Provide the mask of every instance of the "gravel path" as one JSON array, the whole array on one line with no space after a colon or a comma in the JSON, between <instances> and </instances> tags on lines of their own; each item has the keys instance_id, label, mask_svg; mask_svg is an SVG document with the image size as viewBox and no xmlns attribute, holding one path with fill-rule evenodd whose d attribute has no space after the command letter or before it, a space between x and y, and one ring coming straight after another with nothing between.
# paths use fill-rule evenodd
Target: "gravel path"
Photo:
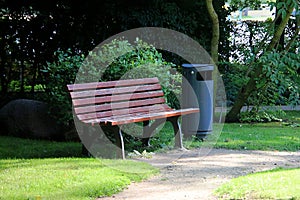
<instances>
[{"instance_id":1,"label":"gravel path","mask_svg":"<svg viewBox=\"0 0 300 200\"><path fill-rule=\"evenodd\" d=\"M279 167L289 168L300 167L300 152L279 152L275 151L270 152L262 151L243 151L219 149L210 149L204 150L198 150L184 151L174 150L167 153L156 154L150 159L140 159L153 165L160 168L161 172L159 175L140 183L133 183L124 191L111 197L100 198L99 200L119 199L142 200L151 200L155 199L160 200L180 200L191 199L212 200L217 199L212 193L217 187L233 178L250 173L272 169Z\"/></svg>"}]
</instances>

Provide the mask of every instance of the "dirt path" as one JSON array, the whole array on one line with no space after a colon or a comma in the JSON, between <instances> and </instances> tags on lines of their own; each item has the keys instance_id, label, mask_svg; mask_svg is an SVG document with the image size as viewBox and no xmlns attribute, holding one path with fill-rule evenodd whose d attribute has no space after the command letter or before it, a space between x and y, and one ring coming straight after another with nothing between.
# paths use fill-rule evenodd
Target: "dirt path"
<instances>
[{"instance_id":1,"label":"dirt path","mask_svg":"<svg viewBox=\"0 0 300 200\"><path fill-rule=\"evenodd\" d=\"M250 173L281 167L287 168L296 167L300 167L300 152L276 152L254 151L242 151L219 149L208 149L204 155L203 148L201 153L199 150L185 151L174 151L154 155L152 159L142 159L161 169L161 174L143 182L131 184L126 190L112 197L101 198L98 200L119 199L142 200L154 199L161 200L165 199L170 200L193 199L210 200L217 199L213 194L214 190L223 183L233 178Z\"/></svg>"}]
</instances>

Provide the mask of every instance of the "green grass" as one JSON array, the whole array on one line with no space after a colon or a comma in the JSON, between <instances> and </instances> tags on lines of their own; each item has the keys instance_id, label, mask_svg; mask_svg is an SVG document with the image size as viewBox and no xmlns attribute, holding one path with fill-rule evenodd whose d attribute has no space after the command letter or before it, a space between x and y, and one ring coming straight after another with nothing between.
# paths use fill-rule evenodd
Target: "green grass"
<instances>
[{"instance_id":1,"label":"green grass","mask_svg":"<svg viewBox=\"0 0 300 200\"><path fill-rule=\"evenodd\" d=\"M131 161L115 160L100 160L89 158L53 158L49 159L22 159L0 160L0 199L37 199L37 197L41 199L55 199L74 200L95 199L96 197L109 196L122 190L133 181L139 181L148 177L152 174L157 172L157 170L144 163Z\"/></svg>"},{"instance_id":2,"label":"green grass","mask_svg":"<svg viewBox=\"0 0 300 200\"><path fill-rule=\"evenodd\" d=\"M6 137L0 136L0 199L29 200L42 199L53 200L51 199L78 200L92 199L103 196L110 196L124 189L132 182L140 181L159 172L157 169L145 163L126 160L110 160L90 158L80 158L81 147L80 143L54 142Z\"/></svg>"},{"instance_id":3,"label":"green grass","mask_svg":"<svg viewBox=\"0 0 300 200\"><path fill-rule=\"evenodd\" d=\"M21 158L25 159L32 158L46 158L69 157L81 157L81 144L77 142L57 142L51 141L53 142L42 140L34 140L17 138L13 137L1 136L0 149L0 159L7 158Z\"/></svg>"},{"instance_id":4,"label":"green grass","mask_svg":"<svg viewBox=\"0 0 300 200\"><path fill-rule=\"evenodd\" d=\"M189 149L203 147L203 146L207 147L222 148L244 150L258 150L281 151L296 151L300 150L300 111L285 111L286 113L282 122L256 123L237 123L223 124L214 124L213 129L213 134L204 142L197 140L184 139L184 146ZM158 152L173 149L174 141L174 135L172 127L170 123L166 123L163 128L158 131L151 140L151 147L146 149L147 151L154 151ZM138 142L131 140L129 144L124 145L130 152L134 149L142 152L145 148ZM139 130L135 134L137 135L143 131Z\"/></svg>"},{"instance_id":5,"label":"green grass","mask_svg":"<svg viewBox=\"0 0 300 200\"><path fill-rule=\"evenodd\" d=\"M76 199L80 200L89 199L94 199L100 196L108 196L120 191L133 181L139 181L152 175L158 172L156 169L144 163L131 161L84 158L80 158L81 147L80 143L67 142L53 142L23 139L0 136L0 199ZM222 131L221 135L216 134L212 141L217 141L214 147L218 148L241 149L267 150L290 151L300 151L300 111L287 112L285 122L269 123L247 124L225 124ZM172 128L170 124L166 124L164 128L152 139L152 143L155 148L153 150L167 149L173 146L174 141ZM275 180L269 180L270 183L277 183L281 176L287 178L282 178L282 182L298 177L296 180L299 180L299 170L277 170L266 174L270 176L274 174ZM190 148L199 147L207 144L207 142L191 141L193 142L185 141L185 145ZM259 195L262 197L267 193L260 194L261 189L254 188L255 192L250 193L246 191L245 195ZM300 198L298 192L293 192L292 187L288 192L293 195L288 197ZM278 183L276 198L282 193L281 189L285 189ZM216 132L223 127L214 126ZM257 180L262 181L268 177L265 177ZM286 172L287 174L275 175ZM265 176L262 172L260 175Z\"/></svg>"},{"instance_id":6,"label":"green grass","mask_svg":"<svg viewBox=\"0 0 300 200\"><path fill-rule=\"evenodd\" d=\"M214 145L215 148L221 148L245 150L250 150L291 151L300 151L300 111L287 111L283 122L257 123L252 124L242 123L237 123L225 124L222 131L220 135L216 134L214 139L212 135L212 141L218 141ZM210 145L208 139L208 142L201 143L200 141L186 142L190 148L200 147L204 145ZM218 125L213 125L218 133Z\"/></svg>"},{"instance_id":7,"label":"green grass","mask_svg":"<svg viewBox=\"0 0 300 200\"><path fill-rule=\"evenodd\" d=\"M300 199L300 186L299 182L300 178L300 168L296 169L277 169L269 171L261 172L240 177L233 179L229 182L223 185L215 191L215 194L222 199L278 199L293 200Z\"/></svg>"},{"instance_id":8,"label":"green grass","mask_svg":"<svg viewBox=\"0 0 300 200\"><path fill-rule=\"evenodd\" d=\"M300 127L287 127L279 123L267 123L265 124L225 124L225 125L216 145L214 146L217 148L239 149L258 150L267 150L290 151L298 151L300 148Z\"/></svg>"}]
</instances>

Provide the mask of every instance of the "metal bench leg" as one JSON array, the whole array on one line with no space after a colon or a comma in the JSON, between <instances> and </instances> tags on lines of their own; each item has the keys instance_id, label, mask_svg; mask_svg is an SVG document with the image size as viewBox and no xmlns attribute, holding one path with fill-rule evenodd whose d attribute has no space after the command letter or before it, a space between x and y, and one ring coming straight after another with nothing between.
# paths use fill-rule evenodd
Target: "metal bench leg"
<instances>
[{"instance_id":1,"label":"metal bench leg","mask_svg":"<svg viewBox=\"0 0 300 200\"><path fill-rule=\"evenodd\" d=\"M165 119L156 119L152 124L151 122L151 126L149 121L144 121L143 124L143 135L142 142L144 146L150 146L150 139L153 134L153 133L158 126L165 122Z\"/></svg>"},{"instance_id":2,"label":"metal bench leg","mask_svg":"<svg viewBox=\"0 0 300 200\"><path fill-rule=\"evenodd\" d=\"M122 131L120 126L119 129L119 131L120 145L122 153L122 159L125 159L125 155L124 140L122 135Z\"/></svg>"},{"instance_id":3,"label":"metal bench leg","mask_svg":"<svg viewBox=\"0 0 300 200\"><path fill-rule=\"evenodd\" d=\"M144 121L143 124L143 133L142 142L143 146L150 146L149 140L150 141L151 134L149 130L150 126L150 121Z\"/></svg>"},{"instance_id":4,"label":"metal bench leg","mask_svg":"<svg viewBox=\"0 0 300 200\"><path fill-rule=\"evenodd\" d=\"M82 126L84 135L85 136L80 138L82 141L82 150L81 152L83 156L90 157L92 156L89 151L88 149L90 148L93 143L94 139L95 139L95 135L90 135L90 133L88 125L84 124Z\"/></svg>"},{"instance_id":5,"label":"metal bench leg","mask_svg":"<svg viewBox=\"0 0 300 200\"><path fill-rule=\"evenodd\" d=\"M181 128L179 121L179 116L173 116L175 117L171 117L167 118L167 121L170 121L172 124L174 132L175 138L175 147L183 149L182 137L182 133Z\"/></svg>"},{"instance_id":6,"label":"metal bench leg","mask_svg":"<svg viewBox=\"0 0 300 200\"><path fill-rule=\"evenodd\" d=\"M121 127L118 127L118 130L114 129L116 140L116 144L117 148L116 150L117 154L117 157L124 159L125 159L125 154L124 141L122 133Z\"/></svg>"}]
</instances>

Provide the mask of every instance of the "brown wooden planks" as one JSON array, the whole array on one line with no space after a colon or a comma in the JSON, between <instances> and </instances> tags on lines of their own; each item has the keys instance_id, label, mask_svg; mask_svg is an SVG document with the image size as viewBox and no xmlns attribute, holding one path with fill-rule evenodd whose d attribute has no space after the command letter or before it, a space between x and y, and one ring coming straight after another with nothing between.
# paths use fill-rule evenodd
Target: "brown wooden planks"
<instances>
[{"instance_id":1,"label":"brown wooden planks","mask_svg":"<svg viewBox=\"0 0 300 200\"><path fill-rule=\"evenodd\" d=\"M113 119L109 121L112 125L119 125L123 124L139 122L143 121L152 120L163 118L171 117L175 116L179 116L187 114L195 113L199 112L199 109L193 108L187 108L189 109L175 110L163 112L155 112L144 115L141 114L141 115L125 118L119 118Z\"/></svg>"},{"instance_id":2,"label":"brown wooden planks","mask_svg":"<svg viewBox=\"0 0 300 200\"><path fill-rule=\"evenodd\" d=\"M199 109L195 108L186 108L188 109L175 110L158 112L154 111L155 112L143 113L135 113L122 116L123 115L118 115L106 118L97 118L90 120L84 120L85 123L89 123L93 124L102 123L106 124L109 123L112 125L118 125L132 123L144 121L170 117L188 114L195 113L199 112Z\"/></svg>"},{"instance_id":3,"label":"brown wooden planks","mask_svg":"<svg viewBox=\"0 0 300 200\"><path fill-rule=\"evenodd\" d=\"M128 114L138 113L142 113L146 114L150 112L158 112L174 110L165 104L155 104L157 105L153 105L147 106L137 107L126 109L113 110L101 112L95 112L83 114L79 114L77 115L80 120L87 120L94 119L99 118L97 119L111 117L115 116L120 116L124 117L128 116Z\"/></svg>"},{"instance_id":4,"label":"brown wooden planks","mask_svg":"<svg viewBox=\"0 0 300 200\"><path fill-rule=\"evenodd\" d=\"M101 82L83 83L75 84L71 84L67 85L69 91L83 90L92 89L108 88L115 87L120 87L136 85L150 84L159 83L159 82L158 78L154 77L155 78L147 78L137 79L121 80L115 81Z\"/></svg>"},{"instance_id":5,"label":"brown wooden planks","mask_svg":"<svg viewBox=\"0 0 300 200\"><path fill-rule=\"evenodd\" d=\"M74 110L80 120L86 123L96 124L94 123L117 125L152 120L177 116L199 112L199 109L195 108L184 109L178 110L174 110L165 103L164 94L159 83L158 78L147 78L143 79L137 79L102 82L88 83L69 85L68 86L72 100L74 106Z\"/></svg>"},{"instance_id":6,"label":"brown wooden planks","mask_svg":"<svg viewBox=\"0 0 300 200\"><path fill-rule=\"evenodd\" d=\"M92 90L88 90L76 92L70 92L71 97L75 99L76 98L84 98L94 96L114 95L118 94L127 93L132 93L146 91L159 90L161 89L161 85L159 84L151 84L153 85L147 84L149 85L141 85L125 87L120 87L105 89L101 89L95 90L97 89Z\"/></svg>"},{"instance_id":7,"label":"brown wooden planks","mask_svg":"<svg viewBox=\"0 0 300 200\"><path fill-rule=\"evenodd\" d=\"M80 114L92 112L106 111L116 109L128 109L133 107L151 105L165 103L165 99L162 97L158 98L152 98L140 100L131 101L127 101L114 103L109 103L98 105L91 105L80 107L75 107L74 109L76 114Z\"/></svg>"},{"instance_id":8,"label":"brown wooden planks","mask_svg":"<svg viewBox=\"0 0 300 200\"><path fill-rule=\"evenodd\" d=\"M159 91L154 91L137 93L127 94L123 94L108 96L98 97L79 99L73 99L73 105L76 106L82 106L92 104L108 103L112 102L129 100L142 99L157 97L163 97L164 95L163 91Z\"/></svg>"}]
</instances>

